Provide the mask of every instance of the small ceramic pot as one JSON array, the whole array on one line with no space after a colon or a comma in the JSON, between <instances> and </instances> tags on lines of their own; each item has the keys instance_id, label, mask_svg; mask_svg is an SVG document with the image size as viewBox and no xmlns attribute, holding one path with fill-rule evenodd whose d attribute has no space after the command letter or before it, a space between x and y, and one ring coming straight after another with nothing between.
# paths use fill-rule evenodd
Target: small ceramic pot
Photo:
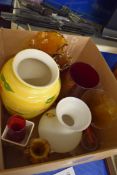
<instances>
[{"instance_id":1,"label":"small ceramic pot","mask_svg":"<svg viewBox=\"0 0 117 175\"><path fill-rule=\"evenodd\" d=\"M8 60L1 70L0 81L0 83L2 87L1 96L4 104L7 110L11 112L13 114L18 114L24 117L29 119L34 117L40 114L46 110L51 106L58 96L60 91L59 69L55 61L49 55L42 51L34 49L27 49L20 52L13 58Z\"/></svg>"},{"instance_id":2,"label":"small ceramic pot","mask_svg":"<svg viewBox=\"0 0 117 175\"><path fill-rule=\"evenodd\" d=\"M82 100L72 97L69 97L62 99L57 105L56 109L54 109L50 110L43 115L39 123L39 127L38 128L40 137L47 140L48 141L50 145L52 150L56 152L61 153L69 152L73 150L77 147L81 140L82 136L82 131L88 127L90 125L91 121L91 113L88 107Z\"/></svg>"}]
</instances>

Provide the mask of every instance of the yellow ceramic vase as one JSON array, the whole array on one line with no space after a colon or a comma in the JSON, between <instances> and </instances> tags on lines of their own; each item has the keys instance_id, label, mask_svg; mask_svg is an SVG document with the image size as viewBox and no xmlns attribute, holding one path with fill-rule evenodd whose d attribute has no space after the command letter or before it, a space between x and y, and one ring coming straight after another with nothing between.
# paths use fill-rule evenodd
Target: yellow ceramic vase
<instances>
[{"instance_id":1,"label":"yellow ceramic vase","mask_svg":"<svg viewBox=\"0 0 117 175\"><path fill-rule=\"evenodd\" d=\"M18 53L13 59L9 59L3 67L1 71L0 78L0 83L2 88L1 93L2 100L6 108L10 113L15 114L19 114L23 116L27 119L30 119L42 113L51 106L58 96L60 91L59 69L56 63L49 55L44 52L34 49L27 49Z\"/></svg>"}]
</instances>

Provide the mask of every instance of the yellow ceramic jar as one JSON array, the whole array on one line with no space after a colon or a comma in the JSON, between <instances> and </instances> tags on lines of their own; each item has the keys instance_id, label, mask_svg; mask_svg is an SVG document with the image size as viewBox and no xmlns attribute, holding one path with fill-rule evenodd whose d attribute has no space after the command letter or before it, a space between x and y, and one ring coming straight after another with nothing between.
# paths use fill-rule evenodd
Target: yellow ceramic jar
<instances>
[{"instance_id":1,"label":"yellow ceramic jar","mask_svg":"<svg viewBox=\"0 0 117 175\"><path fill-rule=\"evenodd\" d=\"M27 119L30 119L42 113L51 106L58 96L60 91L59 69L55 61L47 54L46 53L39 50L33 49L27 49L18 53L13 59L9 59L3 67L1 71L0 79L0 83L2 87L1 94L2 99L5 106L7 110L11 112L13 114L19 114L23 116Z\"/></svg>"}]
</instances>

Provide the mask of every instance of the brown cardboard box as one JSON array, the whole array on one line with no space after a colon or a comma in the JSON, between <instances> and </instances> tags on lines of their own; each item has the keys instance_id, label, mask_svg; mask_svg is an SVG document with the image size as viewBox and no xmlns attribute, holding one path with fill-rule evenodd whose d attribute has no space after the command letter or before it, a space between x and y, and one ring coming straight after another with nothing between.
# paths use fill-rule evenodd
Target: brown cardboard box
<instances>
[{"instance_id":1,"label":"brown cardboard box","mask_svg":"<svg viewBox=\"0 0 117 175\"><path fill-rule=\"evenodd\" d=\"M93 152L88 152L79 146L75 153L61 154L53 153L48 162L40 164L31 165L28 161L24 154L24 150L18 148L13 146L7 145L0 140L0 175L29 175L46 171L50 171L58 168L65 167L86 162L103 158L108 157L112 155L117 154L117 134L116 136L117 128L117 121L114 121L111 129L100 130L96 130L97 136L100 142L100 148ZM82 61L87 63L93 65L99 74L102 86L104 90L107 90L110 95L117 101L117 82L110 70L108 66L98 50L95 45L89 37L84 37L69 35L65 35L69 42L69 46L68 51L72 54L73 62L77 61ZM31 37L35 35L35 32L32 32L16 30L1 29L0 32L0 69L5 62L5 61L24 48L26 43ZM5 120L7 115L8 115L1 103L0 105L0 132L2 133L5 126ZM36 126L32 137L36 137L37 133L38 117L34 119Z\"/></svg>"}]
</instances>

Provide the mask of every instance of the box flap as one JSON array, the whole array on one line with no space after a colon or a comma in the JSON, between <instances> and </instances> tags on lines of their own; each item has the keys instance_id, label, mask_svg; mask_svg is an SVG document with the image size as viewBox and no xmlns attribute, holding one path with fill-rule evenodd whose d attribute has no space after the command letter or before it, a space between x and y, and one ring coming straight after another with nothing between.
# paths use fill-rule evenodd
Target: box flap
<instances>
[{"instance_id":1,"label":"box flap","mask_svg":"<svg viewBox=\"0 0 117 175\"><path fill-rule=\"evenodd\" d=\"M101 87L105 90L117 101L117 81L114 76L112 72L108 66L105 60L101 54L96 46L91 39L89 39L83 50L80 54L78 58L78 61L82 61L87 63L91 62L89 63L95 68L98 73L100 77L100 82Z\"/></svg>"},{"instance_id":2,"label":"box flap","mask_svg":"<svg viewBox=\"0 0 117 175\"><path fill-rule=\"evenodd\" d=\"M16 53L26 48L26 45L29 39L33 37L35 34L35 32L31 32L19 30L2 29L0 31L0 42L1 40L0 45L0 68L6 60L13 57Z\"/></svg>"}]
</instances>

